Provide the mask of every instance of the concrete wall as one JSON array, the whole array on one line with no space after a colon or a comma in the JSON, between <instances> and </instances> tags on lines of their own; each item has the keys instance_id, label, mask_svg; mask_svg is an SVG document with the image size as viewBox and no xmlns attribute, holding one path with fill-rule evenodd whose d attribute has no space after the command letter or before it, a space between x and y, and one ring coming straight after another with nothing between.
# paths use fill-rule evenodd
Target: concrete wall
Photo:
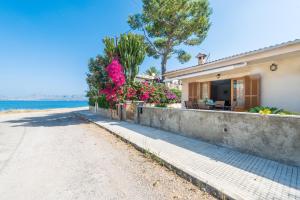
<instances>
[{"instance_id":1,"label":"concrete wall","mask_svg":"<svg viewBox=\"0 0 300 200\"><path fill-rule=\"evenodd\" d=\"M118 120L122 120L130 122L137 122L138 118L138 114L136 111L138 106L143 106L144 102L143 101L139 101L129 102L129 101L122 104L118 104L116 110L112 109L96 108L93 106L89 106L89 110L100 115L101 116L112 119Z\"/></svg>"},{"instance_id":2,"label":"concrete wall","mask_svg":"<svg viewBox=\"0 0 300 200\"><path fill-rule=\"evenodd\" d=\"M271 115L263 116L258 114L231 112L195 110L161 108L145 107L139 115L139 123L143 125L154 127L191 137L197 138L217 144L233 148L267 158L300 166L300 116L279 116Z\"/></svg>"},{"instance_id":3,"label":"concrete wall","mask_svg":"<svg viewBox=\"0 0 300 200\"><path fill-rule=\"evenodd\" d=\"M89 106L89 110L93 112L97 113L102 116L105 117L113 119L117 119L119 120L120 118L118 114L117 110L110 109L98 108L96 109L95 107L91 106Z\"/></svg>"},{"instance_id":4,"label":"concrete wall","mask_svg":"<svg viewBox=\"0 0 300 200\"><path fill-rule=\"evenodd\" d=\"M197 78L191 78L182 80L182 103L188 100L188 82L202 82L234 78L241 77L248 75L259 74L261 77L261 105L282 108L291 111L296 112L300 112L300 56L285 56L283 57L277 57L270 61L261 60L256 62L249 62L247 67L235 70L222 73L220 79L216 79L216 75L214 74L201 77ZM278 70L274 71L270 71L270 65L275 62L278 66Z\"/></svg>"}]
</instances>

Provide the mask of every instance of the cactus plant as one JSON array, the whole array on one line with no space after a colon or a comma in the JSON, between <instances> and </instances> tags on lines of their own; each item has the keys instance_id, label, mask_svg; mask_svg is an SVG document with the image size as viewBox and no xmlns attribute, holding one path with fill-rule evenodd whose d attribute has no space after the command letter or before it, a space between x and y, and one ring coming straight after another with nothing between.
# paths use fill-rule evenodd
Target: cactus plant
<instances>
[{"instance_id":1,"label":"cactus plant","mask_svg":"<svg viewBox=\"0 0 300 200\"><path fill-rule=\"evenodd\" d=\"M140 65L143 61L145 57L146 53L146 49L143 36L131 33L128 34L122 34L118 40L117 49L119 57L121 63L124 68L127 82L132 82L136 79L135 78L139 72L139 67Z\"/></svg>"}]
</instances>

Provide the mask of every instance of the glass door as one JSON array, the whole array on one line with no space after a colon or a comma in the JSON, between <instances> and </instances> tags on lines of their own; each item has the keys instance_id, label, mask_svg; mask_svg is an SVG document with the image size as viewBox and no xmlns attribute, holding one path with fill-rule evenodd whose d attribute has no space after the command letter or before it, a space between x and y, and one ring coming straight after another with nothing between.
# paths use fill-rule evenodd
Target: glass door
<instances>
[{"instance_id":1,"label":"glass door","mask_svg":"<svg viewBox=\"0 0 300 200\"><path fill-rule=\"evenodd\" d=\"M242 78L231 79L231 105L234 110L244 110L245 106L245 80L246 79Z\"/></svg>"},{"instance_id":2,"label":"glass door","mask_svg":"<svg viewBox=\"0 0 300 200\"><path fill-rule=\"evenodd\" d=\"M201 89L200 94L200 99L204 100L206 99L210 99L210 82L202 82L200 85L200 91Z\"/></svg>"}]
</instances>

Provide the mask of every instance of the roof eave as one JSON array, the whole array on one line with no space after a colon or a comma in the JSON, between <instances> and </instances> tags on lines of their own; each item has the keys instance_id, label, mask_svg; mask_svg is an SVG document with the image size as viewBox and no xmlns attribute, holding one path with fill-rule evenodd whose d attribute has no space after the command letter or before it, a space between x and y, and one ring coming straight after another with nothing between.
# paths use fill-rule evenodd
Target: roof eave
<instances>
[{"instance_id":1,"label":"roof eave","mask_svg":"<svg viewBox=\"0 0 300 200\"><path fill-rule=\"evenodd\" d=\"M232 61L243 58L248 56L262 53L270 51L284 47L290 46L291 45L300 44L300 39L296 39L296 40L283 43L277 45L273 45L268 47L258 49L253 51L249 51L244 53L238 54L220 59L206 63L201 65L197 65L181 69L177 70L170 71L165 73L165 76L172 76L173 74L182 73L189 70L195 70L199 68L202 68L210 66L219 64L220 63Z\"/></svg>"}]
</instances>

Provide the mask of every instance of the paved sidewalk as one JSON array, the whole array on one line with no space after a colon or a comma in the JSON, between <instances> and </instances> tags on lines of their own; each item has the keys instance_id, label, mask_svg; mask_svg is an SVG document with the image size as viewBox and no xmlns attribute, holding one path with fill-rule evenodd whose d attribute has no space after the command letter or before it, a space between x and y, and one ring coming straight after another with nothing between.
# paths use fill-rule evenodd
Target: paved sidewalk
<instances>
[{"instance_id":1,"label":"paved sidewalk","mask_svg":"<svg viewBox=\"0 0 300 200\"><path fill-rule=\"evenodd\" d=\"M91 121L129 141L139 147L145 149L175 167L181 170L200 181L206 184L229 197L236 199L300 199L300 167L296 167L283 164L251 155L242 153L231 149L222 147L168 132L149 127L139 125L122 121L116 121L108 119L87 111L81 111L78 113Z\"/></svg>"}]
</instances>

